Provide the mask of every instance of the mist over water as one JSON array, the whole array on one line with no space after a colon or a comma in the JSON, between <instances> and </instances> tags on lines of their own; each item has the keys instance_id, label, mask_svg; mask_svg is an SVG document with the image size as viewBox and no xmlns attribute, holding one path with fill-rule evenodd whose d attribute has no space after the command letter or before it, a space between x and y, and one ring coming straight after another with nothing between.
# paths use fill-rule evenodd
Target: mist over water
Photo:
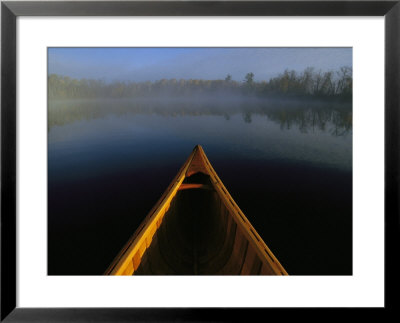
<instances>
[{"instance_id":1,"label":"mist over water","mask_svg":"<svg viewBox=\"0 0 400 323\"><path fill-rule=\"evenodd\" d=\"M124 99L57 101L52 103L49 110L49 131L53 130L50 137L50 142L70 138L71 127L54 128L58 125L63 125L85 120L88 124L81 129L87 134L92 133L97 136L108 136L120 133L125 126L127 131L148 129L149 131L143 140L153 137L158 133L167 133L193 145L200 143L209 146L219 145L251 158L282 158L312 162L344 169L351 169L351 161L352 113L350 103L332 103L309 101L262 100L239 98L225 100L223 97L213 98L169 99L163 100L159 98L145 99ZM112 133L104 131L100 134L98 129L92 127L101 124ZM80 133L75 130L73 136L78 137ZM87 121L98 120L93 123Z\"/></svg>"}]
</instances>

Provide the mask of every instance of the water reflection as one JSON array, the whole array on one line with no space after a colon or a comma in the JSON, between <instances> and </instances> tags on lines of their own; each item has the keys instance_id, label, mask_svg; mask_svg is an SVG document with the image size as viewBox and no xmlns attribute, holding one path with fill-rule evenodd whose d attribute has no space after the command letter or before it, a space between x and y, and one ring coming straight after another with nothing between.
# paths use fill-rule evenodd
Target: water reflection
<instances>
[{"instance_id":1,"label":"water reflection","mask_svg":"<svg viewBox=\"0 0 400 323\"><path fill-rule=\"evenodd\" d=\"M193 101L182 99L177 100L169 99L165 100L137 99L73 100L65 100L49 101L49 130L56 125L65 125L80 120L91 120L103 118L110 115L119 116L152 115L169 117L186 116L222 116L228 121L235 115L241 115L244 123L252 123L254 116L265 116L270 120L280 125L281 130L296 128L303 133L313 132L317 130L329 133L333 136L344 136L352 131L352 106L348 103L319 101L261 100L245 100L232 98L223 100L201 99Z\"/></svg>"},{"instance_id":2,"label":"water reflection","mask_svg":"<svg viewBox=\"0 0 400 323\"><path fill-rule=\"evenodd\" d=\"M290 274L352 274L352 107L341 102L232 100L131 100L125 99L107 100L51 101L49 107L48 162L48 180L49 274L102 274L112 260L158 199L196 144L203 146L213 166L236 202Z\"/></svg>"}]
</instances>

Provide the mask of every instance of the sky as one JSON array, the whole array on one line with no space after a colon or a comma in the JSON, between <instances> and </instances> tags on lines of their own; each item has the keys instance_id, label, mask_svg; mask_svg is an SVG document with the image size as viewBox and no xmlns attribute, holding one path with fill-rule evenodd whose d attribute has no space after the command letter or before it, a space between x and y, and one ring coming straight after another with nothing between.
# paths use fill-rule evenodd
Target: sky
<instances>
[{"instance_id":1,"label":"sky","mask_svg":"<svg viewBox=\"0 0 400 323\"><path fill-rule=\"evenodd\" d=\"M352 67L352 48L252 48L248 47L226 48L206 48L201 48L48 48L48 73L61 75L79 79L83 78L101 80L106 82L121 81L133 81L137 82L152 81L163 79L224 79L229 73L235 81L242 81L247 73L252 72L256 81L267 80L280 74L286 69L293 70L300 72L309 67L324 71L331 70L337 70L343 66Z\"/></svg>"}]
</instances>

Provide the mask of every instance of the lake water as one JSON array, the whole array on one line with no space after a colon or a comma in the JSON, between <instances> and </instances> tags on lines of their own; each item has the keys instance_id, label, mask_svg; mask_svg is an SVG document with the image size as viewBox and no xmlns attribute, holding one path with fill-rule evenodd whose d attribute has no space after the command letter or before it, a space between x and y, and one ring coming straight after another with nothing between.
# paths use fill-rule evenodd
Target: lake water
<instances>
[{"instance_id":1,"label":"lake water","mask_svg":"<svg viewBox=\"0 0 400 323\"><path fill-rule=\"evenodd\" d=\"M196 145L201 144L213 167L239 206L290 275L352 275L352 110L350 104L329 102L305 102L269 100L220 99L198 100L144 100L112 99L106 100L56 101L49 103L48 149L48 274L53 275L100 275L104 271L162 194Z\"/></svg>"}]
</instances>

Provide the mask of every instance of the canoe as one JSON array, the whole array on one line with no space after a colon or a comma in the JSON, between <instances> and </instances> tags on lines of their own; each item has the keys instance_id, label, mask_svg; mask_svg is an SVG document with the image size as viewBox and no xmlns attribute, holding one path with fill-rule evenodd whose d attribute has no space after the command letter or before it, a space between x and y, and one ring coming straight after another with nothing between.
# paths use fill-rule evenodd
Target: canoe
<instances>
[{"instance_id":1,"label":"canoe","mask_svg":"<svg viewBox=\"0 0 400 323\"><path fill-rule=\"evenodd\" d=\"M215 172L201 146L197 145L179 171L167 189L119 253L106 271L104 275L289 275L245 216L233 199Z\"/></svg>"}]
</instances>

